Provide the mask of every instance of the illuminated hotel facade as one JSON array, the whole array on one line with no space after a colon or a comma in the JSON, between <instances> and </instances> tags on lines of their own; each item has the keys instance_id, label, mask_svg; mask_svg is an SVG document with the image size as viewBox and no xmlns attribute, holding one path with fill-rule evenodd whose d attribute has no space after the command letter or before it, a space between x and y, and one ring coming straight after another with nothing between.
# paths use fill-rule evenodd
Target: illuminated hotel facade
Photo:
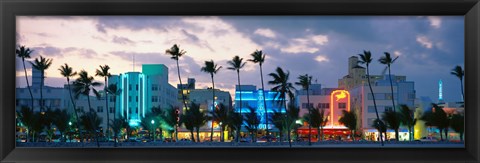
<instances>
[{"instance_id":1,"label":"illuminated hotel facade","mask_svg":"<svg viewBox=\"0 0 480 163\"><path fill-rule=\"evenodd\" d=\"M117 87L121 89L121 94L117 98L115 104L112 95L110 98L109 108L113 110L113 105L116 105L116 111L117 117L126 117L129 121L130 126L137 126L140 124L142 117L151 112L152 107L168 108L172 106L178 106L179 104L177 100L177 89L168 83L168 68L162 64L142 64L142 72L129 72L117 75L112 75L109 79L109 84L117 84ZM111 116L113 116L113 112Z\"/></svg>"},{"instance_id":2,"label":"illuminated hotel facade","mask_svg":"<svg viewBox=\"0 0 480 163\"><path fill-rule=\"evenodd\" d=\"M268 91L263 92L262 88L257 90L256 86L252 85L236 85L235 98L235 104L234 108L237 113L241 112L244 115L251 113L249 107L254 108L260 120L260 125L259 123L258 129L266 129L266 122L267 120L265 114L267 114L269 118L275 111L285 113L284 109L280 107L281 100L275 97L278 92ZM268 129L275 131L275 127L273 124L269 123ZM242 106L240 109L240 92L242 97ZM242 128L242 132L248 131L243 127ZM267 108L267 112L265 113L265 107ZM265 105L263 99L265 99L266 107ZM265 93L265 97L264 96Z\"/></svg>"}]
</instances>

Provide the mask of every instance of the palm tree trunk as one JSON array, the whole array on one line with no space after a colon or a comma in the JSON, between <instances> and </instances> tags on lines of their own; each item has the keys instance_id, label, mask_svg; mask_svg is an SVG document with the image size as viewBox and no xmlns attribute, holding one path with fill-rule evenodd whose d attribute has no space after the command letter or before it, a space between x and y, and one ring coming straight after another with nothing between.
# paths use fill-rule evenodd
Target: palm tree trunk
<instances>
[{"instance_id":1,"label":"palm tree trunk","mask_svg":"<svg viewBox=\"0 0 480 163\"><path fill-rule=\"evenodd\" d=\"M190 129L192 142L195 142L194 133L194 132L195 131L191 130Z\"/></svg>"},{"instance_id":2,"label":"palm tree trunk","mask_svg":"<svg viewBox=\"0 0 480 163\"><path fill-rule=\"evenodd\" d=\"M321 129L319 126L317 129L317 142L320 142L321 140Z\"/></svg>"},{"instance_id":3,"label":"palm tree trunk","mask_svg":"<svg viewBox=\"0 0 480 163\"><path fill-rule=\"evenodd\" d=\"M91 113L90 116L88 116L90 120L90 122L94 131L94 136L96 140L97 145L98 149L100 146L98 138L97 131L96 131L97 129L95 125L91 116L93 115ZM87 97L89 108L89 112L92 112L91 104L90 102L90 98L88 94L87 93Z\"/></svg>"},{"instance_id":4,"label":"palm tree trunk","mask_svg":"<svg viewBox=\"0 0 480 163\"><path fill-rule=\"evenodd\" d=\"M108 106L108 94L106 90L107 88L107 77L105 77L105 85L104 89L105 97L106 108L107 120L107 127L106 131L107 135L107 140L105 141L108 141L110 137L110 125L109 121L110 123L109 118L110 110Z\"/></svg>"},{"instance_id":5,"label":"palm tree trunk","mask_svg":"<svg viewBox=\"0 0 480 163\"><path fill-rule=\"evenodd\" d=\"M33 114L34 108L34 100L33 96L29 83L26 69L24 59L23 57L22 60L24 69L25 75L27 86L28 89L31 97L31 111ZM28 142L28 139L27 140Z\"/></svg>"},{"instance_id":6,"label":"palm tree trunk","mask_svg":"<svg viewBox=\"0 0 480 163\"><path fill-rule=\"evenodd\" d=\"M392 96L391 98L393 106L393 111L396 112L395 102L394 100L393 85L391 77L390 66L388 66L389 73L389 77L391 88L391 96ZM398 137L397 138L398 140Z\"/></svg>"},{"instance_id":7,"label":"palm tree trunk","mask_svg":"<svg viewBox=\"0 0 480 163\"><path fill-rule=\"evenodd\" d=\"M399 129L397 129L399 128L395 129L395 136L396 138L395 137L396 141L399 141Z\"/></svg>"},{"instance_id":8,"label":"palm tree trunk","mask_svg":"<svg viewBox=\"0 0 480 163\"><path fill-rule=\"evenodd\" d=\"M307 86L307 105L308 112L309 116L311 113L310 106L309 96L309 92L308 88L309 89ZM311 144L311 118L308 119L309 123L308 121L309 133L309 140L308 142L310 146Z\"/></svg>"},{"instance_id":9,"label":"palm tree trunk","mask_svg":"<svg viewBox=\"0 0 480 163\"><path fill-rule=\"evenodd\" d=\"M461 89L462 97L462 101L466 100L464 98L464 94L463 83L463 79L462 78L460 79L461 83Z\"/></svg>"},{"instance_id":10,"label":"palm tree trunk","mask_svg":"<svg viewBox=\"0 0 480 163\"><path fill-rule=\"evenodd\" d=\"M72 103L73 109L76 117L78 130L79 130L80 141L82 144L82 148L83 146L83 138L80 127L80 121L77 110L76 105L73 98L71 90L71 87L69 82L70 80L68 76L67 78L67 84L69 91L70 98Z\"/></svg>"},{"instance_id":11,"label":"palm tree trunk","mask_svg":"<svg viewBox=\"0 0 480 163\"><path fill-rule=\"evenodd\" d=\"M351 130L352 142L356 141L355 140L355 131L353 130Z\"/></svg>"},{"instance_id":12,"label":"palm tree trunk","mask_svg":"<svg viewBox=\"0 0 480 163\"><path fill-rule=\"evenodd\" d=\"M200 141L199 132L199 127L197 127L196 130L197 138L197 142L202 142Z\"/></svg>"},{"instance_id":13,"label":"palm tree trunk","mask_svg":"<svg viewBox=\"0 0 480 163\"><path fill-rule=\"evenodd\" d=\"M237 76L239 88L239 93L240 91L239 95L240 101L239 107L240 105L240 110L239 112L242 117L243 117L242 114L242 107L243 109L242 104L242 97L241 84L240 79L239 70L237 70ZM240 134L240 129L238 129L236 135L237 133L237 138ZM235 140L237 141L238 144L239 139Z\"/></svg>"},{"instance_id":14,"label":"palm tree trunk","mask_svg":"<svg viewBox=\"0 0 480 163\"><path fill-rule=\"evenodd\" d=\"M367 77L368 83L374 104L374 106L376 114L377 119L380 120L376 104L375 98L372 87L371 86L370 80L369 69L368 65L366 66L367 68ZM382 133L380 129L379 132L380 138L379 136L381 143L381 145L384 146L382 135ZM380 128L382 128L381 125ZM368 99L368 94L367 97Z\"/></svg>"},{"instance_id":15,"label":"palm tree trunk","mask_svg":"<svg viewBox=\"0 0 480 163\"><path fill-rule=\"evenodd\" d=\"M288 140L289 144L290 149L292 147L291 140L291 131L290 126L288 126L287 131L288 132L287 135Z\"/></svg>"},{"instance_id":16,"label":"palm tree trunk","mask_svg":"<svg viewBox=\"0 0 480 163\"><path fill-rule=\"evenodd\" d=\"M270 138L268 137L270 133L269 134L268 114L266 102L266 98L265 93L263 77L262 65L260 64L259 63L260 68L261 78L262 90L264 106L265 111L266 129L267 141L270 142Z\"/></svg>"},{"instance_id":17,"label":"palm tree trunk","mask_svg":"<svg viewBox=\"0 0 480 163\"><path fill-rule=\"evenodd\" d=\"M44 83L43 85L44 79L44 70L42 70L41 74L41 78L40 93L40 109L42 113L44 111L44 107L43 94L43 87Z\"/></svg>"},{"instance_id":18,"label":"palm tree trunk","mask_svg":"<svg viewBox=\"0 0 480 163\"><path fill-rule=\"evenodd\" d=\"M180 86L180 90L182 95L183 103L186 110L188 108L187 105L185 96L183 92L183 86L180 73L178 58L177 58L176 62L177 66L177 72L179 80Z\"/></svg>"},{"instance_id":19,"label":"palm tree trunk","mask_svg":"<svg viewBox=\"0 0 480 163\"><path fill-rule=\"evenodd\" d=\"M212 84L212 93L213 95L212 100L213 98L212 107L212 112L214 111L215 107L215 86L214 82L213 73L211 74ZM213 129L214 121L212 118L211 125L211 129L210 142L213 142Z\"/></svg>"},{"instance_id":20,"label":"palm tree trunk","mask_svg":"<svg viewBox=\"0 0 480 163\"><path fill-rule=\"evenodd\" d=\"M440 138L441 136L441 141L443 141L443 136L442 131L444 130L440 129L439 128Z\"/></svg>"}]
</instances>

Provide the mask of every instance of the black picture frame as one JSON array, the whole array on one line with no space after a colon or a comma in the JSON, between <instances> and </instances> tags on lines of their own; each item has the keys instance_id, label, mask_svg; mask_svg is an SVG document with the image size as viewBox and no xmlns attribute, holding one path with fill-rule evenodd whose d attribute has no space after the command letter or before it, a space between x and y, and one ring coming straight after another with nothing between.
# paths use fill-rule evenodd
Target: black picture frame
<instances>
[{"instance_id":1,"label":"black picture frame","mask_svg":"<svg viewBox=\"0 0 480 163\"><path fill-rule=\"evenodd\" d=\"M370 162L374 161L437 162L479 162L480 158L479 101L479 82L480 28L480 5L478 0L330 0L205 0L138 0L107 0L101 1L87 0L3 0L0 3L1 40L0 47L0 147L0 161L5 162L15 162L38 161L46 162L59 161L77 161L81 162L94 161L125 161L129 162L162 161L168 162L179 161L204 162L219 161L239 162L252 161L270 161L287 162L316 161L343 162L361 161ZM282 148L277 149L241 148L236 149L208 148L189 148L151 149L145 148L123 149L98 149L94 148L84 149L56 148L15 148L15 121L14 117L15 97L15 19L16 15L162 15L465 15L465 88L466 114L465 148L460 149L376 148L365 149L361 148L292 149Z\"/></svg>"}]
</instances>

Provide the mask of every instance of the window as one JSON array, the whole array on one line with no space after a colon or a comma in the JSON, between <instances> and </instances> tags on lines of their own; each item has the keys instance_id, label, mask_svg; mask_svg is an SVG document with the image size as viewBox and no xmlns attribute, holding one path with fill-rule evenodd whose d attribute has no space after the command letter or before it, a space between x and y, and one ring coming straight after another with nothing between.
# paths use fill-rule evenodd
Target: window
<instances>
[{"instance_id":1,"label":"window","mask_svg":"<svg viewBox=\"0 0 480 163\"><path fill-rule=\"evenodd\" d=\"M51 93L51 89L47 89L47 93Z\"/></svg>"},{"instance_id":2,"label":"window","mask_svg":"<svg viewBox=\"0 0 480 163\"><path fill-rule=\"evenodd\" d=\"M373 106L368 106L368 113L375 113L375 107Z\"/></svg>"},{"instance_id":3,"label":"window","mask_svg":"<svg viewBox=\"0 0 480 163\"><path fill-rule=\"evenodd\" d=\"M158 102L158 96L152 96L152 102Z\"/></svg>"},{"instance_id":4,"label":"window","mask_svg":"<svg viewBox=\"0 0 480 163\"><path fill-rule=\"evenodd\" d=\"M136 102L138 102L138 96L136 96Z\"/></svg>"},{"instance_id":5,"label":"window","mask_svg":"<svg viewBox=\"0 0 480 163\"><path fill-rule=\"evenodd\" d=\"M115 102L114 99L116 97L111 96L109 99L110 102Z\"/></svg>"},{"instance_id":6,"label":"window","mask_svg":"<svg viewBox=\"0 0 480 163\"><path fill-rule=\"evenodd\" d=\"M338 103L338 108L341 109L346 109L346 103Z\"/></svg>"},{"instance_id":7,"label":"window","mask_svg":"<svg viewBox=\"0 0 480 163\"><path fill-rule=\"evenodd\" d=\"M39 91L36 89L35 88L33 92L36 93Z\"/></svg>"},{"instance_id":8,"label":"window","mask_svg":"<svg viewBox=\"0 0 480 163\"><path fill-rule=\"evenodd\" d=\"M103 107L102 106L98 106L97 108L97 112L102 113L103 111Z\"/></svg>"},{"instance_id":9,"label":"window","mask_svg":"<svg viewBox=\"0 0 480 163\"><path fill-rule=\"evenodd\" d=\"M136 113L138 114L138 107L136 107L135 112Z\"/></svg>"},{"instance_id":10,"label":"window","mask_svg":"<svg viewBox=\"0 0 480 163\"><path fill-rule=\"evenodd\" d=\"M138 92L139 87L137 83L136 85L136 89Z\"/></svg>"},{"instance_id":11,"label":"window","mask_svg":"<svg viewBox=\"0 0 480 163\"><path fill-rule=\"evenodd\" d=\"M415 99L415 93L409 93L408 96L409 99Z\"/></svg>"},{"instance_id":12,"label":"window","mask_svg":"<svg viewBox=\"0 0 480 163\"><path fill-rule=\"evenodd\" d=\"M158 85L156 84L152 84L152 91L157 91L158 89Z\"/></svg>"},{"instance_id":13,"label":"window","mask_svg":"<svg viewBox=\"0 0 480 163\"><path fill-rule=\"evenodd\" d=\"M114 113L114 108L112 107L109 108L109 113Z\"/></svg>"},{"instance_id":14,"label":"window","mask_svg":"<svg viewBox=\"0 0 480 163\"><path fill-rule=\"evenodd\" d=\"M309 109L307 107L307 103L302 103L302 108L305 109ZM313 108L313 103L308 103L310 104L310 108Z\"/></svg>"},{"instance_id":15,"label":"window","mask_svg":"<svg viewBox=\"0 0 480 163\"><path fill-rule=\"evenodd\" d=\"M132 89L132 85L130 83L129 85L129 91L133 90Z\"/></svg>"},{"instance_id":16,"label":"window","mask_svg":"<svg viewBox=\"0 0 480 163\"><path fill-rule=\"evenodd\" d=\"M329 108L329 106L330 108L329 103L319 103L318 106L318 108L324 109L325 108Z\"/></svg>"},{"instance_id":17,"label":"window","mask_svg":"<svg viewBox=\"0 0 480 163\"><path fill-rule=\"evenodd\" d=\"M128 99L129 99L129 102L132 102L132 99L130 95Z\"/></svg>"},{"instance_id":18,"label":"window","mask_svg":"<svg viewBox=\"0 0 480 163\"><path fill-rule=\"evenodd\" d=\"M385 93L375 93L375 100L385 100L386 98L386 97ZM372 94L370 92L368 95L368 100L373 100Z\"/></svg>"},{"instance_id":19,"label":"window","mask_svg":"<svg viewBox=\"0 0 480 163\"><path fill-rule=\"evenodd\" d=\"M385 113L387 111L393 111L393 108L390 106L385 106L385 111L384 109Z\"/></svg>"}]
</instances>

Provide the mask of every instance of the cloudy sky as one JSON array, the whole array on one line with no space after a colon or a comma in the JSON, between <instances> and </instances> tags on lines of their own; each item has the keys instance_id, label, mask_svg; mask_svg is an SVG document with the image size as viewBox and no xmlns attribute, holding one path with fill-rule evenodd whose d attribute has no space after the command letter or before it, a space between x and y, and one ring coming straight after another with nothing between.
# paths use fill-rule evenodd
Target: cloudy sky
<instances>
[{"instance_id":1,"label":"cloudy sky","mask_svg":"<svg viewBox=\"0 0 480 163\"><path fill-rule=\"evenodd\" d=\"M265 83L272 79L267 75L279 66L291 72L290 79L293 84L297 79L298 75L307 73L313 76L314 80L326 87L338 87L338 80L347 74L347 58L370 49L374 58L371 68L371 74L380 74L384 66L377 61L386 51L400 58L392 66L392 74L406 75L408 81L414 81L417 96L428 96L433 100L438 98L438 80L444 80L444 99L448 101L456 101L461 99L458 79L449 73L455 65L464 65L464 18L460 16L284 16L210 16L206 17L164 16L127 17L113 16L85 17L27 17L19 16L17 20L17 44L27 46L34 50L32 58L42 56L54 59L52 67L46 71L46 85L60 86L67 82L60 75L58 69L62 64L67 63L77 71L84 69L92 75L100 65L108 64L111 68L111 73L116 74L131 71L141 71L141 64L161 63L169 66L169 82L176 87L178 81L175 63L164 51L176 43L188 53L180 59L180 64L183 81L188 77L196 78L198 88L204 88L211 85L210 76L200 71L205 60L213 60L223 67L215 77L217 88L232 91L237 81L236 72L226 69L226 62L236 55L248 59L256 49L263 50L267 57L263 67ZM242 84L252 84L261 87L258 66L249 62L241 72ZM17 58L17 85L24 87L25 83L21 60ZM135 66L131 60L135 56ZM32 68L27 62L27 69ZM95 79L103 81L100 77ZM272 87L266 83L267 88Z\"/></svg>"}]
</instances>

